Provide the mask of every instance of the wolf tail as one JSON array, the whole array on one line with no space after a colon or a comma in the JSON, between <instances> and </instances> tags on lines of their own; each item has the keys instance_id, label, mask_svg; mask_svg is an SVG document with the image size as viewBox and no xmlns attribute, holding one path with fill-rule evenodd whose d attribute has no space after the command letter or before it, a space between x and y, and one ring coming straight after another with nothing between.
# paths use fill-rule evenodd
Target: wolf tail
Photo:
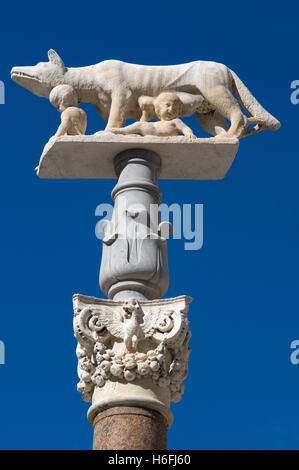
<instances>
[{"instance_id":1,"label":"wolf tail","mask_svg":"<svg viewBox=\"0 0 299 470\"><path fill-rule=\"evenodd\" d=\"M240 103L248 114L253 118L252 120L253 122L257 122L259 128L255 131L266 129L273 131L278 130L281 125L279 121L267 111L263 108L236 74L236 73L230 70L231 75L233 79L233 90L236 96Z\"/></svg>"}]
</instances>

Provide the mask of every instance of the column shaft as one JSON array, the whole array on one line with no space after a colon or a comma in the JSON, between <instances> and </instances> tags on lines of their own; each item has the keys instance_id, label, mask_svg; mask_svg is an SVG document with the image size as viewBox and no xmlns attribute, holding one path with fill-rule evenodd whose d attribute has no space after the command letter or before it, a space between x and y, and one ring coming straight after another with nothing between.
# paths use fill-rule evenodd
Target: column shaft
<instances>
[{"instance_id":1,"label":"column shaft","mask_svg":"<svg viewBox=\"0 0 299 470\"><path fill-rule=\"evenodd\" d=\"M167 424L165 419L160 413L136 408L121 407L112 408L99 414L95 420L93 450L165 450L167 447Z\"/></svg>"}]
</instances>

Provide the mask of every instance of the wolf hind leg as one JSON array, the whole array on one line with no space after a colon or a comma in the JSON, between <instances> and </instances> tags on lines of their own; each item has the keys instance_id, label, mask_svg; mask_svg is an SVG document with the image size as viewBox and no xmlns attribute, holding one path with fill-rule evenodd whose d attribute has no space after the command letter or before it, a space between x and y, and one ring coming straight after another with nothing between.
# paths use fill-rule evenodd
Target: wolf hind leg
<instances>
[{"instance_id":1,"label":"wolf hind leg","mask_svg":"<svg viewBox=\"0 0 299 470\"><path fill-rule=\"evenodd\" d=\"M212 111L206 114L196 113L196 117L199 124L204 130L214 136L219 135L226 135L228 129L228 125L225 119L221 114L216 111Z\"/></svg>"},{"instance_id":2,"label":"wolf hind leg","mask_svg":"<svg viewBox=\"0 0 299 470\"><path fill-rule=\"evenodd\" d=\"M218 85L205 92L204 95L208 102L225 118L230 119L230 127L226 134L227 137L235 137L240 138L247 126L247 117L243 114L237 101L232 94L226 87L222 85Z\"/></svg>"}]
</instances>

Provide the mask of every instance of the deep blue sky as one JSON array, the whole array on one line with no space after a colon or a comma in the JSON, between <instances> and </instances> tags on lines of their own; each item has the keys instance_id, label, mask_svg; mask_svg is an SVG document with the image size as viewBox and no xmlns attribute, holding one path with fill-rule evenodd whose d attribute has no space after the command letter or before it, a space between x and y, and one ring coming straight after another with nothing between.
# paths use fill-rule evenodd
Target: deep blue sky
<instances>
[{"instance_id":1,"label":"deep blue sky","mask_svg":"<svg viewBox=\"0 0 299 470\"><path fill-rule=\"evenodd\" d=\"M189 315L192 333L189 375L183 400L173 407L175 419L169 434L169 449L299 449L298 408L299 367L290 364L290 341L299 339L298 294L299 241L298 184L299 161L298 142L299 107L290 103L290 82L299 78L298 55L298 3L287 1L276 3L265 1L249 5L239 2L153 1L149 2L52 2L47 7L39 2L6 3L1 6L1 44L0 77L6 84L6 104L0 106L1 134L1 293L0 338L6 345L6 365L0 365L0 449L89 449L92 443L92 429L86 419L87 406L77 392L76 357L72 326L72 293L101 296L98 281L101 247L94 234L96 205L108 201L115 181L39 180L34 171L45 144L58 126L59 114L46 100L37 97L10 81L10 68L15 65L31 65L47 59L47 49L54 48L61 54L67 66L89 65L110 58L145 64L176 64L201 59L223 62L235 71L264 106L282 122L282 129L276 133L264 132L241 141L237 158L224 180L217 182L183 181L160 181L166 203L204 203L204 247L199 251L183 251L183 241L169 241L170 286L167 297L188 294L194 298ZM88 113L88 133L104 128L104 123L91 106L84 106ZM192 119L195 133L202 132Z\"/></svg>"}]
</instances>

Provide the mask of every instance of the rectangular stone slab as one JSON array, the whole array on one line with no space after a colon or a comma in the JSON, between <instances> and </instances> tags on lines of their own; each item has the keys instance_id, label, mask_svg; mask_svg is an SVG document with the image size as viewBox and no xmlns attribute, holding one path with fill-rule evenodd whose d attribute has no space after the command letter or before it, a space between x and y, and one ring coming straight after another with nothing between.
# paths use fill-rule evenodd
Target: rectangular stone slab
<instances>
[{"instance_id":1,"label":"rectangular stone slab","mask_svg":"<svg viewBox=\"0 0 299 470\"><path fill-rule=\"evenodd\" d=\"M162 164L160 179L167 179L216 180L223 179L234 159L239 147L239 140L235 138L201 138L192 140L183 136L176 137L132 136L123 136L106 133L99 133L94 135L74 136L65 136L48 142L45 147L36 174L41 178L75 178L88 179L115 178L113 161L115 156L122 151L132 148L140 148L153 151L160 155Z\"/></svg>"}]
</instances>

